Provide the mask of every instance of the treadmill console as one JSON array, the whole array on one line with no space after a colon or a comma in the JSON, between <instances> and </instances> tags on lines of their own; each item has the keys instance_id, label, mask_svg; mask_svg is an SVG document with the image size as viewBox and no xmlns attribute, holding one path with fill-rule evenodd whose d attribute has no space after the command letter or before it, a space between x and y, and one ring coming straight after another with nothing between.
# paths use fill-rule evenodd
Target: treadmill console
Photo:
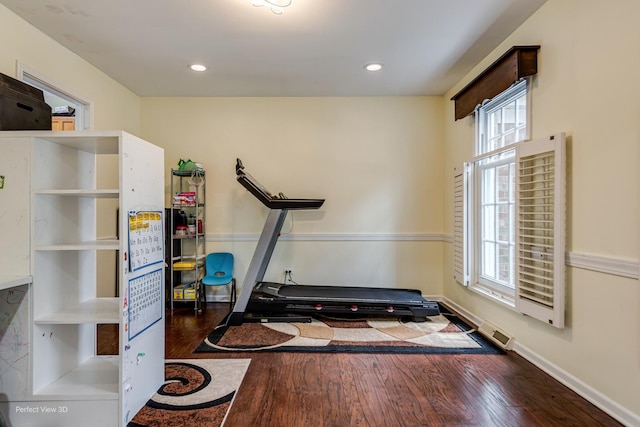
<instances>
[{"instance_id":1,"label":"treadmill console","mask_svg":"<svg viewBox=\"0 0 640 427\"><path fill-rule=\"evenodd\" d=\"M275 195L270 192L249 174L245 171L245 167L240 159L237 159L236 166L237 181L241 184L253 195L266 206L271 209L292 210L307 210L320 208L326 199L292 199L288 198L282 193Z\"/></svg>"}]
</instances>

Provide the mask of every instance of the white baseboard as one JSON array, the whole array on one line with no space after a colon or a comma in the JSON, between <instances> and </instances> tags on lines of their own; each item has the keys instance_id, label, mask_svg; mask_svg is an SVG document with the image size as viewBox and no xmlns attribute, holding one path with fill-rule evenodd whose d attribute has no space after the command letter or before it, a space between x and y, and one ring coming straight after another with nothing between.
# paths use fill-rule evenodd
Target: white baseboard
<instances>
[{"instance_id":1,"label":"white baseboard","mask_svg":"<svg viewBox=\"0 0 640 427\"><path fill-rule=\"evenodd\" d=\"M640 415L634 413L623 407L600 392L539 355L520 343L516 339L513 344L512 350L561 383L621 423L626 426L640 426ZM476 325L481 325L484 320L445 297L434 297L433 300L440 301L456 312Z\"/></svg>"},{"instance_id":2,"label":"white baseboard","mask_svg":"<svg viewBox=\"0 0 640 427\"><path fill-rule=\"evenodd\" d=\"M598 391L562 369L548 361L526 347L520 344L516 340L513 346L513 350L527 360L575 392L618 421L626 426L640 426L640 416L623 407Z\"/></svg>"}]
</instances>

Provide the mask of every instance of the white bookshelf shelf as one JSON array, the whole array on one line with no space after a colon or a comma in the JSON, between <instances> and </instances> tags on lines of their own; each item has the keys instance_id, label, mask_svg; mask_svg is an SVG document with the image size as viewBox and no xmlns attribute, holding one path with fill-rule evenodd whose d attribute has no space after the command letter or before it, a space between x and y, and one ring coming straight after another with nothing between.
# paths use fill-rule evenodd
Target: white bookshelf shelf
<instances>
[{"instance_id":1,"label":"white bookshelf shelf","mask_svg":"<svg viewBox=\"0 0 640 427\"><path fill-rule=\"evenodd\" d=\"M63 398L77 400L117 400L119 396L119 386L118 382L119 360L118 356L96 356L89 359L55 381L50 383L35 393L38 398L43 399L58 399Z\"/></svg>"},{"instance_id":2,"label":"white bookshelf shelf","mask_svg":"<svg viewBox=\"0 0 640 427\"><path fill-rule=\"evenodd\" d=\"M70 251L93 250L115 250L119 249L119 241L115 239L106 239L102 240L98 240L85 242L52 244L42 245L37 245L35 248L36 251Z\"/></svg>"},{"instance_id":3,"label":"white bookshelf shelf","mask_svg":"<svg viewBox=\"0 0 640 427\"><path fill-rule=\"evenodd\" d=\"M119 298L95 298L54 313L34 319L35 324L82 324L89 323L114 324L119 323L119 311L120 303Z\"/></svg>"},{"instance_id":4,"label":"white bookshelf shelf","mask_svg":"<svg viewBox=\"0 0 640 427\"><path fill-rule=\"evenodd\" d=\"M117 142L118 139L127 136L123 131L85 131L63 132L35 131L15 131L13 132L4 132L5 135L10 136L35 138L39 140L51 142L59 145L66 146L72 149L93 154L119 154L119 146Z\"/></svg>"},{"instance_id":5,"label":"white bookshelf shelf","mask_svg":"<svg viewBox=\"0 0 640 427\"><path fill-rule=\"evenodd\" d=\"M39 196L42 195L58 196L79 197L84 197L98 199L118 199L120 192L116 189L91 190L75 189L67 189L65 190L57 189L40 190L34 191L34 194Z\"/></svg>"}]
</instances>

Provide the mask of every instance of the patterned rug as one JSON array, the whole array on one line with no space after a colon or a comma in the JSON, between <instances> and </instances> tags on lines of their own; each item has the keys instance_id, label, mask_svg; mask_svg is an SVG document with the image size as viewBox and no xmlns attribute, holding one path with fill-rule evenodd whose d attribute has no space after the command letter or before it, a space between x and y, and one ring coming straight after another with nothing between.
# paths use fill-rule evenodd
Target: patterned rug
<instances>
[{"instance_id":1,"label":"patterned rug","mask_svg":"<svg viewBox=\"0 0 640 427\"><path fill-rule=\"evenodd\" d=\"M245 323L239 326L227 326L223 323L214 329L194 352L253 352L266 351L299 352L383 353L499 354L503 351L496 347L452 312L441 306L441 315L429 317L427 321L418 323L396 318L334 318L323 316L313 316L311 323Z\"/></svg>"},{"instance_id":2,"label":"patterned rug","mask_svg":"<svg viewBox=\"0 0 640 427\"><path fill-rule=\"evenodd\" d=\"M128 424L127 427L184 427L197 426L218 427L222 425L231 406L237 390L240 385L250 363L250 359L228 359L224 360L198 359L184 359L180 360L168 360L165 364L165 383Z\"/></svg>"}]
</instances>

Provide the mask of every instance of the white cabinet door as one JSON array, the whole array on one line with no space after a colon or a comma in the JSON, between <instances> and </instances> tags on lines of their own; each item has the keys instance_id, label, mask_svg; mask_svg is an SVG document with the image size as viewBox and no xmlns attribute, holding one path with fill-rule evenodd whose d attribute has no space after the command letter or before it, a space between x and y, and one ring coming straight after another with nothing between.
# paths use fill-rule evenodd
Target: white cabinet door
<instances>
[{"instance_id":1,"label":"white cabinet door","mask_svg":"<svg viewBox=\"0 0 640 427\"><path fill-rule=\"evenodd\" d=\"M126 135L121 139L120 210L120 240L122 245L120 293L123 304L123 326L120 330L120 349L122 368L121 398L122 404L122 425L126 425L164 381L164 255L163 251L164 237L164 157L163 150L131 135Z\"/></svg>"}]
</instances>

